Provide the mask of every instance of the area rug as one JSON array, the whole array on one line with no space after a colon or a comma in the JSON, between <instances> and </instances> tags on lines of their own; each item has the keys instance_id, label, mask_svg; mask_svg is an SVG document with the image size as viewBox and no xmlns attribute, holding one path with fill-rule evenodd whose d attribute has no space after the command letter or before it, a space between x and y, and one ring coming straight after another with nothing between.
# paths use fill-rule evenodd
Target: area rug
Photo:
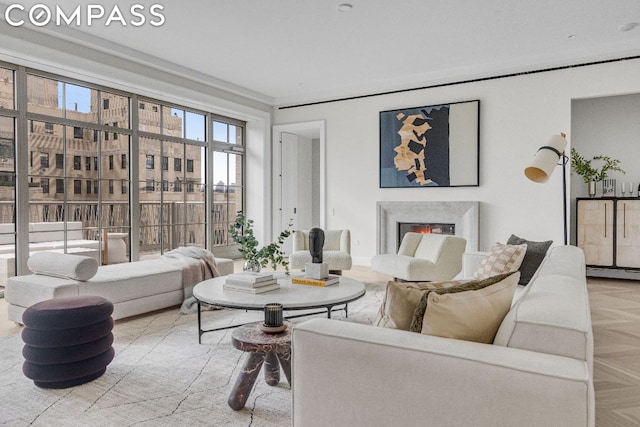
<instances>
[{"instance_id":1,"label":"area rug","mask_svg":"<svg viewBox=\"0 0 640 427\"><path fill-rule=\"evenodd\" d=\"M116 356L103 376L89 383L68 389L56 390L38 388L22 374L22 341L19 335L0 337L0 424L8 426L174 426L182 425L205 426L289 426L291 421L291 391L284 375L277 386L266 385L263 374L259 378L244 409L235 412L227 405L227 398L245 359L245 354L231 346L231 330L206 333L202 338L202 344L198 344L197 318L195 314L184 315L176 308L116 322L114 329ZM368 284L365 296L349 305L349 321L371 323L382 300L383 284ZM203 325L208 328L261 320L261 313L227 309L203 311ZM342 311L332 317L345 321ZM301 322L308 318L297 318L294 322Z\"/></svg>"}]
</instances>

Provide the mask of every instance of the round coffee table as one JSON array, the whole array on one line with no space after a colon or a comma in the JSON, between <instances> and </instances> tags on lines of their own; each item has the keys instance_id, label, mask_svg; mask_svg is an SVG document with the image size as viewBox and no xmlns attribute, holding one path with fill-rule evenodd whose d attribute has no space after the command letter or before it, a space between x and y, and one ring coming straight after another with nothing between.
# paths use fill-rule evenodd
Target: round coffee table
<instances>
[{"instance_id":1,"label":"round coffee table","mask_svg":"<svg viewBox=\"0 0 640 427\"><path fill-rule=\"evenodd\" d=\"M236 411L244 407L257 378L263 364L265 368L265 380L269 385L274 386L278 384L280 379L280 365L290 385L291 383L291 333L292 323L284 321L287 327L284 331L277 333L265 333L261 328L262 322L250 323L239 327L232 332L232 343L234 347L248 353L243 367L238 376L228 399L229 406Z\"/></svg>"},{"instance_id":2,"label":"round coffee table","mask_svg":"<svg viewBox=\"0 0 640 427\"><path fill-rule=\"evenodd\" d=\"M206 280L194 286L193 294L198 302L198 319L199 343L203 333L238 327L239 325L203 330L201 322L201 304L240 309L262 311L266 303L281 303L285 311L314 309L319 308L324 308L329 319L333 311L344 310L348 318L348 304L364 296L365 292L365 287L364 283L345 277L340 277L340 283L324 287L295 284L291 283L290 277L280 273L275 273L281 288L279 289L259 294L252 294L238 291L226 290L222 287L225 281L224 276ZM324 313L325 311L286 316L287 319L315 314ZM336 309L334 307L343 305L343 307ZM302 272L294 274L301 276Z\"/></svg>"}]
</instances>

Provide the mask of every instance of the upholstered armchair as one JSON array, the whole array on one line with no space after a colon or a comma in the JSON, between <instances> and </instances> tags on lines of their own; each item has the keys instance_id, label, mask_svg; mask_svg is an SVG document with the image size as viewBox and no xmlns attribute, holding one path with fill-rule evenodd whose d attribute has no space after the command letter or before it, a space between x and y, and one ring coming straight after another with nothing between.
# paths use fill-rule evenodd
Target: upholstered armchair
<instances>
[{"instance_id":1,"label":"upholstered armchair","mask_svg":"<svg viewBox=\"0 0 640 427\"><path fill-rule=\"evenodd\" d=\"M334 274L341 274L342 270L349 270L352 266L352 260L350 252L350 230L325 230L324 233L323 262L328 264L330 272ZM310 263L312 259L309 249L309 230L297 230L292 233L292 252L289 258L291 269L304 269L306 263Z\"/></svg>"},{"instance_id":2,"label":"upholstered armchair","mask_svg":"<svg viewBox=\"0 0 640 427\"><path fill-rule=\"evenodd\" d=\"M396 279L407 281L441 281L453 279L462 269L462 259L466 244L466 240L460 237L438 234L424 234L411 232L405 234L397 254L383 254L372 257L372 270L381 273L391 276Z\"/></svg>"}]
</instances>

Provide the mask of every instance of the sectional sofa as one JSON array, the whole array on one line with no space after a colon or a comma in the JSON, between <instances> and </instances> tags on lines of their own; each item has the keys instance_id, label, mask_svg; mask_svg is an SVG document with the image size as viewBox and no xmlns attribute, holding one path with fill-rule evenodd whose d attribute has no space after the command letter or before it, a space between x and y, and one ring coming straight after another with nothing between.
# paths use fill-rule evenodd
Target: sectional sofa
<instances>
[{"instance_id":1,"label":"sectional sofa","mask_svg":"<svg viewBox=\"0 0 640 427\"><path fill-rule=\"evenodd\" d=\"M595 404L593 380L593 341L589 300L586 284L584 255L580 249L572 246L552 247L529 284L517 292L513 304L499 328L493 344L483 344L349 322L326 319L311 319L293 328L292 344L293 394L292 425L308 427L332 425L415 425L511 427L537 426L590 427L595 425ZM478 261L478 255L465 257L465 264ZM465 265L464 271L475 270Z\"/></svg>"}]
</instances>

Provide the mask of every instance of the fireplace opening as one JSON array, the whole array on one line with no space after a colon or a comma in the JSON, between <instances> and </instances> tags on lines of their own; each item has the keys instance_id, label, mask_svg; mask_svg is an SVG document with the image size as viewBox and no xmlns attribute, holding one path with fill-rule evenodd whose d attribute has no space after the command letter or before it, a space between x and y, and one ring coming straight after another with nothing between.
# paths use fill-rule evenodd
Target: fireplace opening
<instances>
[{"instance_id":1,"label":"fireplace opening","mask_svg":"<svg viewBox=\"0 0 640 427\"><path fill-rule=\"evenodd\" d=\"M397 237L398 235L397 248L399 248L404 235L408 232L412 232L424 234L436 234L455 235L455 224L449 223L422 223L412 222L408 223L402 222L397 222L398 230Z\"/></svg>"}]
</instances>

